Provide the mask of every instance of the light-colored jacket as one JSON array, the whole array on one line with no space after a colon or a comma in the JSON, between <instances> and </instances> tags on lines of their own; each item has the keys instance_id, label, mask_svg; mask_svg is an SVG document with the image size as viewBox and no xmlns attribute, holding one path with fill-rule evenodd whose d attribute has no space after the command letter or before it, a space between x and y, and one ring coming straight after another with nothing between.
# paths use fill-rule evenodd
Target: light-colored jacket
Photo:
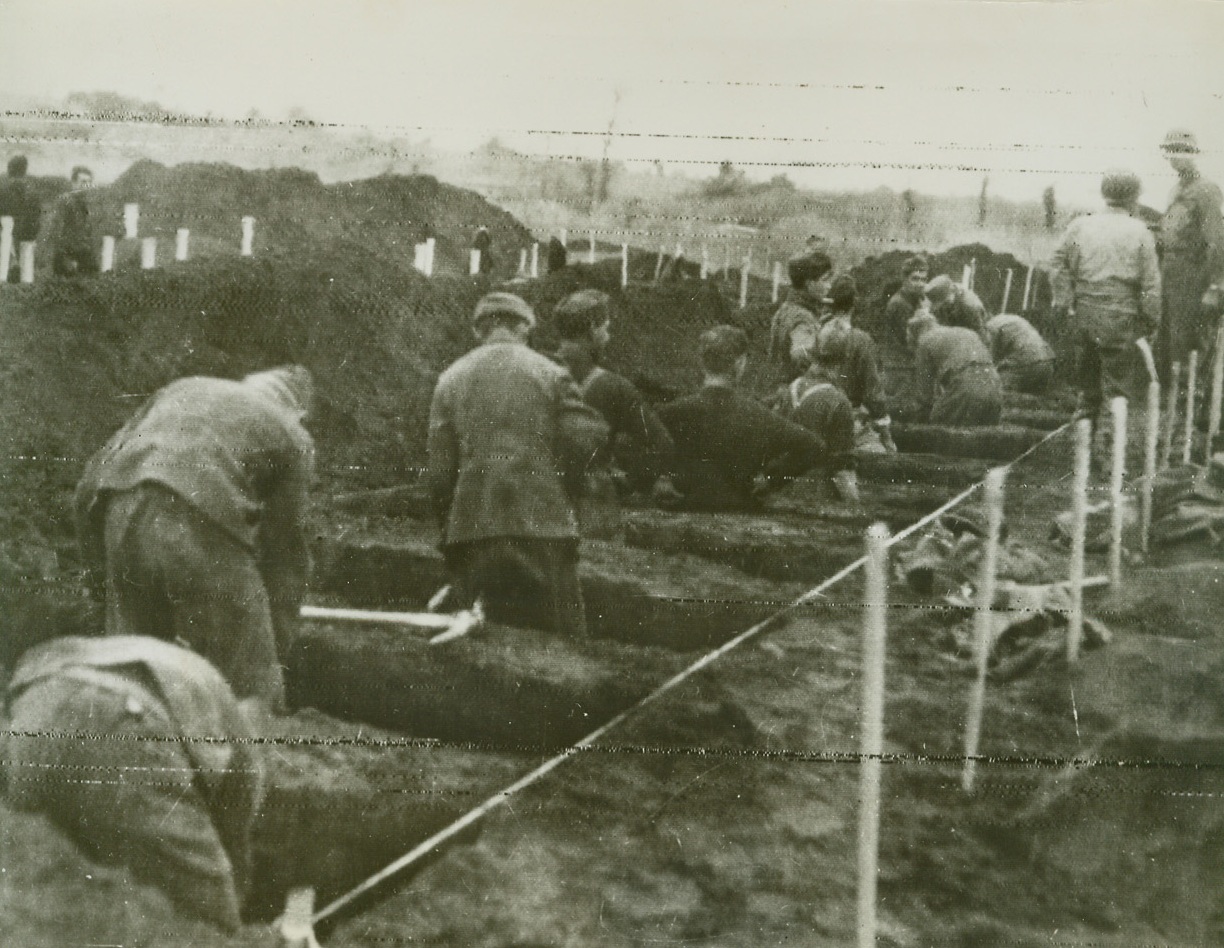
<instances>
[{"instance_id":1,"label":"light-colored jacket","mask_svg":"<svg viewBox=\"0 0 1224 948\"><path fill-rule=\"evenodd\" d=\"M574 502L580 494L586 467L607 442L608 428L597 412L586 404L567 370L523 344L494 338L471 351L442 373L434 393L430 415L427 482L444 529L444 543L450 545L499 537L570 539L578 536Z\"/></svg>"}]
</instances>

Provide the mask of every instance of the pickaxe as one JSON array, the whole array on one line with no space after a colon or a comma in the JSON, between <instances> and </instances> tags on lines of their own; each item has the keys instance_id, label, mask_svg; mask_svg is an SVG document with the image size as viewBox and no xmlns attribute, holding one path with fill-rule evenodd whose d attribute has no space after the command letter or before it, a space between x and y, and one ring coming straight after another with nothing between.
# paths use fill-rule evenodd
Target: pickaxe
<instances>
[{"instance_id":1,"label":"pickaxe","mask_svg":"<svg viewBox=\"0 0 1224 948\"><path fill-rule=\"evenodd\" d=\"M428 640L430 645L438 644L462 637L483 624L484 616L482 604L479 600L471 608L453 614L426 612L391 612L345 608L302 606L300 612L301 618L334 621L362 622L397 625L417 628L441 630Z\"/></svg>"}]
</instances>

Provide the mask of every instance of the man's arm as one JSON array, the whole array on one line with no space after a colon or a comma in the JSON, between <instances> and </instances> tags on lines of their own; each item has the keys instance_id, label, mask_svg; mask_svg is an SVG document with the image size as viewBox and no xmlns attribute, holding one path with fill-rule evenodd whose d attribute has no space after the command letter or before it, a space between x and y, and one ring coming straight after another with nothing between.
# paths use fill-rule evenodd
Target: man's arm
<instances>
[{"instance_id":1,"label":"man's arm","mask_svg":"<svg viewBox=\"0 0 1224 948\"><path fill-rule=\"evenodd\" d=\"M1075 271L1078 260L1077 227L1074 221L1068 228L1052 255L1051 264L1053 272L1052 276L1053 308L1064 313L1075 311Z\"/></svg>"},{"instance_id":2,"label":"man's arm","mask_svg":"<svg viewBox=\"0 0 1224 948\"><path fill-rule=\"evenodd\" d=\"M293 446L282 461L280 476L273 481L264 505L259 534L260 554L260 571L269 597L278 650L283 657L289 645L288 637L295 624L305 592L311 565L305 520L310 489L314 478L314 444L303 430L295 434Z\"/></svg>"},{"instance_id":3,"label":"man's arm","mask_svg":"<svg viewBox=\"0 0 1224 948\"><path fill-rule=\"evenodd\" d=\"M557 410L557 429L558 459L566 485L572 496L576 496L575 491L581 491L583 476L594 457L606 445L609 435L608 425L597 411L585 402L578 387L568 372L560 371L554 381Z\"/></svg>"},{"instance_id":4,"label":"man's arm","mask_svg":"<svg viewBox=\"0 0 1224 948\"><path fill-rule=\"evenodd\" d=\"M759 434L763 464L760 472L770 487L778 486L782 483L804 473L819 464L825 454L825 444L821 438L804 427L781 417L763 407L754 422Z\"/></svg>"},{"instance_id":5,"label":"man's arm","mask_svg":"<svg viewBox=\"0 0 1224 948\"><path fill-rule=\"evenodd\" d=\"M1153 336L1161 323L1162 292L1161 279L1154 238L1148 230L1142 236L1138 254L1138 266L1140 290L1139 309L1140 330L1144 336Z\"/></svg>"},{"instance_id":6,"label":"man's arm","mask_svg":"<svg viewBox=\"0 0 1224 948\"><path fill-rule=\"evenodd\" d=\"M1205 245L1206 263L1213 284L1220 285L1224 284L1224 217L1221 210L1221 190L1213 184L1204 182L1204 186L1196 193L1197 215L1199 219L1202 237Z\"/></svg>"},{"instance_id":7,"label":"man's arm","mask_svg":"<svg viewBox=\"0 0 1224 948\"><path fill-rule=\"evenodd\" d=\"M928 418L935 399L938 383L934 358L929 346L919 344L915 362L915 386L918 420L924 421Z\"/></svg>"},{"instance_id":8,"label":"man's arm","mask_svg":"<svg viewBox=\"0 0 1224 948\"><path fill-rule=\"evenodd\" d=\"M459 461L458 438L454 427L450 403L446 394L441 387L435 389L431 405L427 441L427 467L425 475L425 483L435 514L444 533L459 473Z\"/></svg>"}]
</instances>

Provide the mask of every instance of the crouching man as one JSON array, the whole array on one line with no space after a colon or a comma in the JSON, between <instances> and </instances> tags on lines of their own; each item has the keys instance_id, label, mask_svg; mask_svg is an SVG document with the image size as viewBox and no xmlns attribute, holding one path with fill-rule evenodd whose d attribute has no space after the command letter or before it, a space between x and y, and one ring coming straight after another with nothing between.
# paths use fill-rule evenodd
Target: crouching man
<instances>
[{"instance_id":1,"label":"crouching man","mask_svg":"<svg viewBox=\"0 0 1224 948\"><path fill-rule=\"evenodd\" d=\"M249 375L240 381L198 377L177 380L154 394L131 420L88 462L75 496L78 534L86 564L105 585L107 633L180 639L215 665L241 698L257 697L272 711L284 707L284 680L279 655L287 650L306 585L310 564L304 520L314 461L314 443L302 425L313 400L313 384L308 370L296 365Z\"/></svg>"},{"instance_id":2,"label":"crouching man","mask_svg":"<svg viewBox=\"0 0 1224 948\"><path fill-rule=\"evenodd\" d=\"M1002 415L1002 386L989 351L981 338L974 330L960 326L941 326L931 315L919 315L910 319L907 331L910 347L915 353L915 381L919 417L935 425L958 427L997 425Z\"/></svg>"},{"instance_id":3,"label":"crouching man","mask_svg":"<svg viewBox=\"0 0 1224 948\"><path fill-rule=\"evenodd\" d=\"M442 549L463 606L481 599L491 619L580 637L586 634L585 610L577 573L579 537L575 509L590 460L607 445L608 429L596 411L586 404L568 371L526 345L537 319L527 303L513 294L498 292L482 297L474 312L473 329L481 344L442 372L435 389L430 411L427 483L443 529Z\"/></svg>"},{"instance_id":4,"label":"crouching man","mask_svg":"<svg viewBox=\"0 0 1224 948\"><path fill-rule=\"evenodd\" d=\"M250 880L250 828L262 800L263 772L260 750L231 688L215 668L195 653L161 640L141 636L61 637L27 650L17 664L6 693L11 725L4 760L10 802L19 809L42 811L98 863L126 865L136 877L163 890L180 911L232 932L239 928L243 895Z\"/></svg>"}]
</instances>

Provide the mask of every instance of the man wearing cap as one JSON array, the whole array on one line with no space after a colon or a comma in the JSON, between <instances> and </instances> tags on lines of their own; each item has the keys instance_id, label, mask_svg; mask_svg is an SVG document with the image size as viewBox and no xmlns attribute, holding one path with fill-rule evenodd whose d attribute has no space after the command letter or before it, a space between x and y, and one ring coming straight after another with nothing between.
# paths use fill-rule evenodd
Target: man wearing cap
<instances>
[{"instance_id":1,"label":"man wearing cap","mask_svg":"<svg viewBox=\"0 0 1224 948\"><path fill-rule=\"evenodd\" d=\"M263 775L262 750L241 705L218 670L196 653L158 638L122 635L98 637L57 637L24 651L16 665L5 695L10 717L3 755L9 802L20 809L44 813L95 861L127 866L136 877L163 890L180 911L231 932L240 928L243 896L252 878L250 831L262 799Z\"/></svg>"},{"instance_id":2,"label":"man wearing cap","mask_svg":"<svg viewBox=\"0 0 1224 948\"><path fill-rule=\"evenodd\" d=\"M772 318L767 359L781 383L791 380L806 368L819 330L819 323L832 277L833 264L829 256L821 251L813 251L788 261L788 273L791 284L786 298Z\"/></svg>"},{"instance_id":3,"label":"man wearing cap","mask_svg":"<svg viewBox=\"0 0 1224 948\"><path fill-rule=\"evenodd\" d=\"M1142 188L1138 177L1127 170L1114 170L1102 177L1101 192L1106 204L1106 211L1078 217L1070 224L1053 256L1054 317L1067 322L1075 341L1080 409L1103 433L1104 427L1097 424L1104 403L1117 396L1129 398L1133 430L1140 431L1146 381L1139 378L1140 354L1135 341L1155 334L1161 322L1161 284L1154 239L1147 227L1131 214Z\"/></svg>"},{"instance_id":4,"label":"man wearing cap","mask_svg":"<svg viewBox=\"0 0 1224 948\"><path fill-rule=\"evenodd\" d=\"M986 309L980 298L971 290L955 282L948 275L939 275L926 285L925 291L931 312L942 325L961 326L975 332L985 341L987 337L985 326L988 317Z\"/></svg>"},{"instance_id":5,"label":"man wearing cap","mask_svg":"<svg viewBox=\"0 0 1224 948\"><path fill-rule=\"evenodd\" d=\"M835 279L829 289L829 311L821 330L836 322L841 328L836 335L837 342L835 355L830 353L825 360L827 368L833 375L855 411L855 449L869 453L894 452L895 448L891 435L891 422L886 403L876 344L870 334L852 325L857 298L857 285L851 275L843 274Z\"/></svg>"},{"instance_id":6,"label":"man wearing cap","mask_svg":"<svg viewBox=\"0 0 1224 948\"><path fill-rule=\"evenodd\" d=\"M1031 323L1019 314L997 314L986 322L986 331L991 352L1005 390L1037 395L1046 392L1054 378L1055 354L1050 346Z\"/></svg>"},{"instance_id":7,"label":"man wearing cap","mask_svg":"<svg viewBox=\"0 0 1224 948\"><path fill-rule=\"evenodd\" d=\"M280 656L287 650L305 590L310 563L304 519L314 463L314 443L302 424L314 400L311 374L299 365L247 375L241 382L200 376L177 380L154 394L87 464L74 496L78 536L96 588L105 587L107 633L114 635L144 635L183 641L217 667L240 698L254 697L274 711L284 707L284 682Z\"/></svg>"},{"instance_id":8,"label":"man wearing cap","mask_svg":"<svg viewBox=\"0 0 1224 948\"><path fill-rule=\"evenodd\" d=\"M586 289L572 294L560 302L554 310L555 326L562 341L556 356L577 383L585 401L599 412L609 428L609 443L593 461L593 469L602 474L615 462L623 461L620 469L644 475L653 486L652 493L660 501L671 502L679 499L669 478L675 447L668 431L634 385L623 376L600 365L604 351L611 338L611 315L608 295L600 290Z\"/></svg>"},{"instance_id":9,"label":"man wearing cap","mask_svg":"<svg viewBox=\"0 0 1224 948\"><path fill-rule=\"evenodd\" d=\"M932 424L956 427L987 426L997 424L1002 415L1002 387L989 352L977 333L961 326L942 326L931 314L920 314L911 318L907 327L908 342L915 355L915 382L918 416Z\"/></svg>"},{"instance_id":10,"label":"man wearing cap","mask_svg":"<svg viewBox=\"0 0 1224 948\"><path fill-rule=\"evenodd\" d=\"M676 444L676 482L689 510L728 510L750 508L766 492L820 464L825 455L825 446L819 437L736 390L747 364L748 340L742 329L724 324L703 332L699 341L699 355L705 378L700 391L662 406L659 414Z\"/></svg>"},{"instance_id":11,"label":"man wearing cap","mask_svg":"<svg viewBox=\"0 0 1224 948\"><path fill-rule=\"evenodd\" d=\"M1167 379L1169 366L1175 361L1187 366L1190 352L1198 350L1200 367L1209 365L1224 291L1224 221L1221 214L1221 189L1203 178L1196 167L1194 156L1200 151L1195 136L1186 130L1169 131L1161 150L1179 177L1161 225L1163 256L1161 263L1165 320L1161 326L1159 351L1162 376Z\"/></svg>"},{"instance_id":12,"label":"man wearing cap","mask_svg":"<svg viewBox=\"0 0 1224 948\"><path fill-rule=\"evenodd\" d=\"M542 628L574 636L586 635L585 611L578 576L578 529L575 510L589 462L606 446L608 430L598 413L585 403L569 371L526 345L537 318L525 300L499 291L482 297L474 311L473 328L480 345L446 369L437 382L430 410L427 483L443 528L442 549L460 600L466 605L480 599L494 621Z\"/></svg>"},{"instance_id":13,"label":"man wearing cap","mask_svg":"<svg viewBox=\"0 0 1224 948\"><path fill-rule=\"evenodd\" d=\"M898 343L904 343L907 323L917 312L925 297L925 292L929 271L929 263L924 256L916 255L907 259L902 266L902 284L895 294L890 298L886 307L885 318L886 324Z\"/></svg>"}]
</instances>

